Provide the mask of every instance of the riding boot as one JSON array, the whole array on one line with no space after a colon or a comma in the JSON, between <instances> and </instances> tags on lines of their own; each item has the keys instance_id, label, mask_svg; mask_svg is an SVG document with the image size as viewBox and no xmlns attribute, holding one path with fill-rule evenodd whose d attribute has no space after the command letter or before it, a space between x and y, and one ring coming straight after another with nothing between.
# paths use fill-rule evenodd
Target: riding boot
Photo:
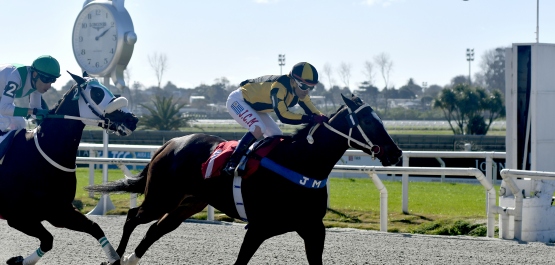
<instances>
[{"instance_id":1,"label":"riding boot","mask_svg":"<svg viewBox=\"0 0 555 265\"><path fill-rule=\"evenodd\" d=\"M239 142L237 146L231 156L229 160L224 168L224 172L232 176L234 176L234 172L240 161L242 157L243 157L250 146L250 145L256 141L256 137L250 132L247 132L242 138Z\"/></svg>"}]
</instances>

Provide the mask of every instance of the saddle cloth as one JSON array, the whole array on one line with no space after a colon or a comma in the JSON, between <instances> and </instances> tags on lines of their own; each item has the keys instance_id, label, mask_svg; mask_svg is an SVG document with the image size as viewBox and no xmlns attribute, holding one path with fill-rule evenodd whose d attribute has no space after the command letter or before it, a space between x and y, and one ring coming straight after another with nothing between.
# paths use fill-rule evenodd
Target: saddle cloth
<instances>
[{"instance_id":1,"label":"saddle cloth","mask_svg":"<svg viewBox=\"0 0 555 265\"><path fill-rule=\"evenodd\" d=\"M202 173L205 179L219 176L237 145L239 141L227 141L219 144L213 152L207 161L202 164ZM247 158L246 162L242 159L242 163L246 163L245 167L245 173L241 178L246 179L256 171L260 165L260 160L264 157L278 144L286 138L283 136L271 136L255 143L247 153ZM239 167L242 167L241 163Z\"/></svg>"}]
</instances>

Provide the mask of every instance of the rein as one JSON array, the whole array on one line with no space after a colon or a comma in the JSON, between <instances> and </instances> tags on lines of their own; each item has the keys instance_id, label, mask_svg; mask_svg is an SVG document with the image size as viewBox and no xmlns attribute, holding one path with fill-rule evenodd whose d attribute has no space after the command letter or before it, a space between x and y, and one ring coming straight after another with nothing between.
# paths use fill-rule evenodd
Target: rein
<instances>
[{"instance_id":1,"label":"rein","mask_svg":"<svg viewBox=\"0 0 555 265\"><path fill-rule=\"evenodd\" d=\"M91 122L95 122L105 125L103 124L110 123L105 121L106 120L84 118L75 116L64 115L52 114L48 114L46 117L46 118L51 119L67 119L84 121Z\"/></svg>"},{"instance_id":2,"label":"rein","mask_svg":"<svg viewBox=\"0 0 555 265\"><path fill-rule=\"evenodd\" d=\"M335 133L347 139L349 147L351 147L351 141L371 151L372 159L375 159L375 155L380 154L381 149L378 145L374 145L364 132L360 126L356 117L356 114L361 110L366 107L371 107L365 103L353 112L347 105L347 109L349 112L349 133L348 135L334 128L328 123L322 123L326 128ZM351 136L353 127L356 126L363 137L365 139L366 143L361 142ZM314 144L314 139L312 135L319 127L320 124L315 124L310 130L307 136L307 140L310 144ZM331 122L338 116L334 116L330 121Z\"/></svg>"},{"instance_id":3,"label":"rein","mask_svg":"<svg viewBox=\"0 0 555 265\"><path fill-rule=\"evenodd\" d=\"M46 160L52 165L57 168L63 171L68 172L75 172L77 167L77 166L74 168L73 169L64 167L60 165L53 160L41 149L38 141L37 132L36 127L33 131L33 136L36 148L43 157Z\"/></svg>"},{"instance_id":4,"label":"rein","mask_svg":"<svg viewBox=\"0 0 555 265\"><path fill-rule=\"evenodd\" d=\"M49 114L44 118L62 119L79 120L85 122L93 122L101 124L101 128L107 129L110 124L109 119L104 118L104 115L100 115L89 103L84 95L83 96L82 87L78 85L77 88L82 97L86 104L99 119L100 120L67 115ZM35 145L37 149L42 156L47 161L52 165L60 170L67 172L75 172L77 167L73 168L67 168L59 164L49 157L41 148L38 141L37 132L36 127L33 131L33 136Z\"/></svg>"}]
</instances>

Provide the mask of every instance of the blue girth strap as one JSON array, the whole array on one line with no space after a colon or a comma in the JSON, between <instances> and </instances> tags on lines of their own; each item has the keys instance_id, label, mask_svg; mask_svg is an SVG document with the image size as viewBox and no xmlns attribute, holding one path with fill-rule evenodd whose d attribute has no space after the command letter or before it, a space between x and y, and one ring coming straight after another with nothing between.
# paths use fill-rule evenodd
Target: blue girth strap
<instances>
[{"instance_id":1,"label":"blue girth strap","mask_svg":"<svg viewBox=\"0 0 555 265\"><path fill-rule=\"evenodd\" d=\"M280 175L294 183L303 187L317 189L325 187L327 182L327 178L323 180L318 180L304 176L296 172L282 166L276 163L270 159L266 157L261 159L261 166L262 166L274 172L275 173Z\"/></svg>"}]
</instances>

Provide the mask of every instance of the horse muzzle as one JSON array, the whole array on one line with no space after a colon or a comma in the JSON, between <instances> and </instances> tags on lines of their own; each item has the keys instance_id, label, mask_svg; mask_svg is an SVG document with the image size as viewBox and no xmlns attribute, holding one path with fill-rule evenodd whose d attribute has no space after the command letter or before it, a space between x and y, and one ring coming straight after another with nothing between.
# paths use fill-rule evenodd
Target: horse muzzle
<instances>
[{"instance_id":1,"label":"horse muzzle","mask_svg":"<svg viewBox=\"0 0 555 265\"><path fill-rule=\"evenodd\" d=\"M131 135L133 131L137 128L138 119L134 114L130 113L125 113L123 121L118 121L110 120L109 123L108 130L113 131L116 135L123 136L127 136Z\"/></svg>"}]
</instances>

